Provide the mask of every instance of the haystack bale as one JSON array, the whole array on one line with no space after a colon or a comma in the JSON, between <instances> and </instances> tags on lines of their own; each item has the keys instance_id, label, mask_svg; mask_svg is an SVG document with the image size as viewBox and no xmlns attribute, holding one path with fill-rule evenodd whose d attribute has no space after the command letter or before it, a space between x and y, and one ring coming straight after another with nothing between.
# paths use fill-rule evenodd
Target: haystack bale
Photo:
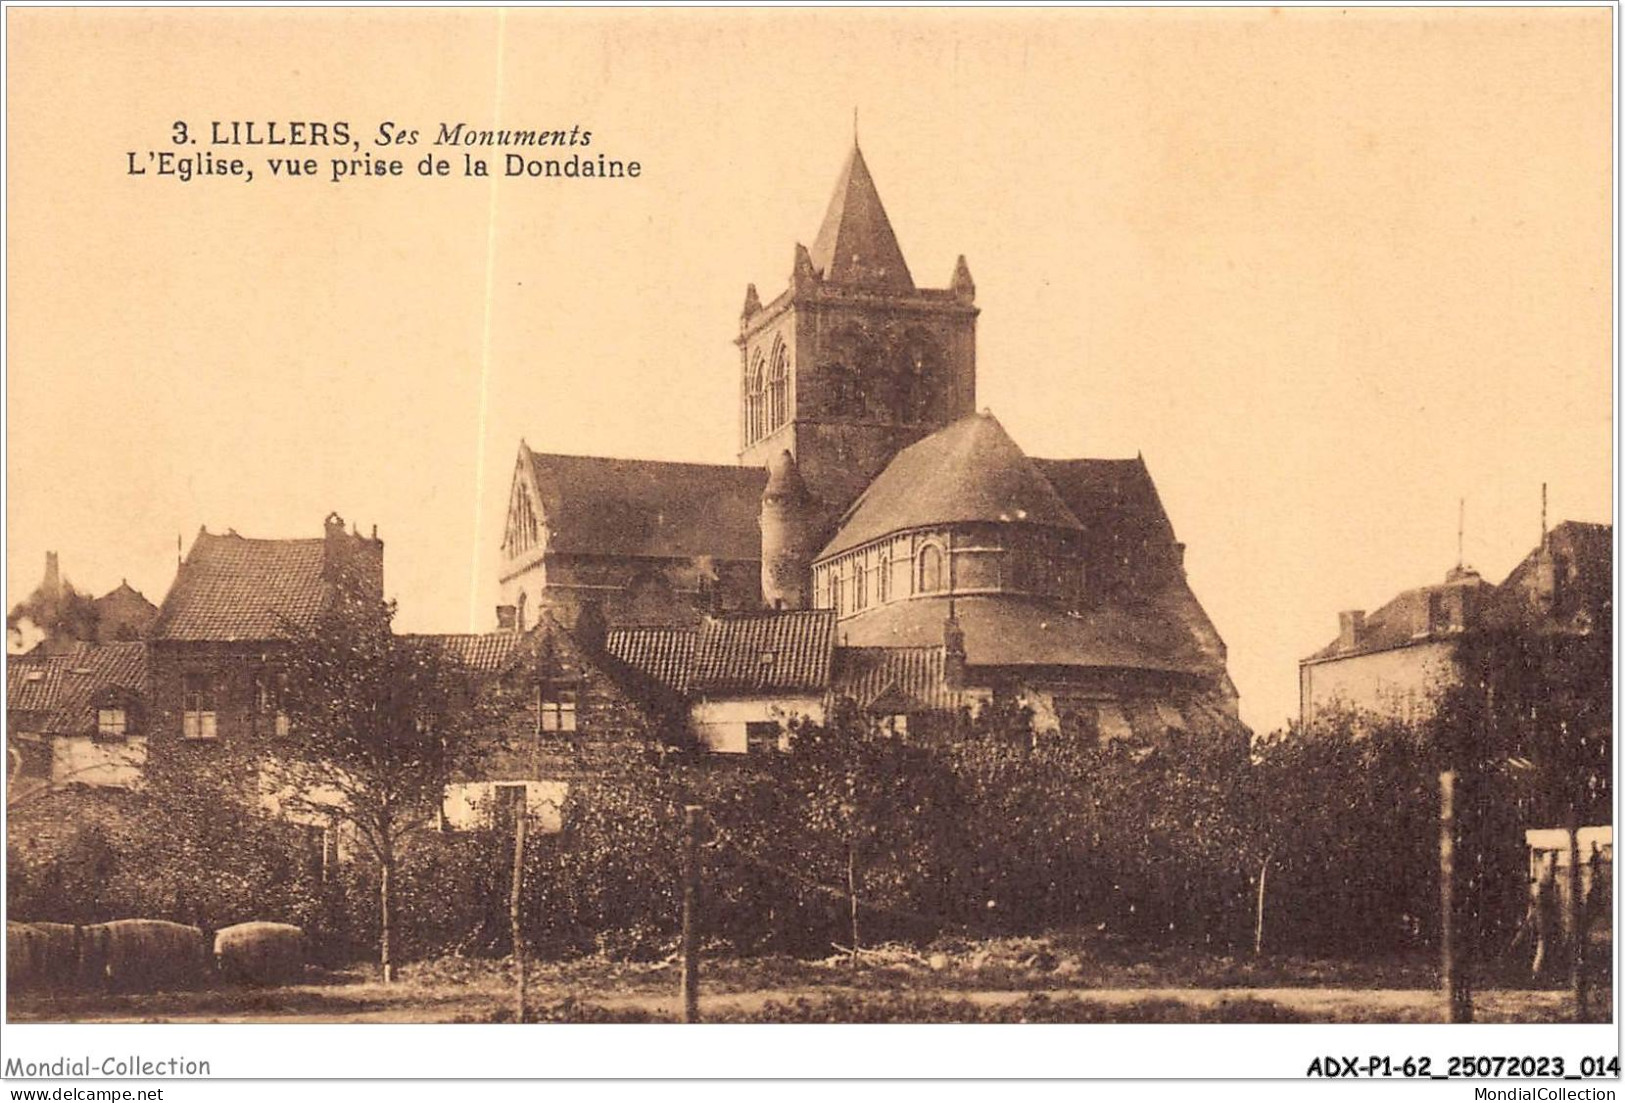
<instances>
[{"instance_id":1,"label":"haystack bale","mask_svg":"<svg viewBox=\"0 0 1625 1103\"><path fill-rule=\"evenodd\" d=\"M302 977L306 957L304 932L300 927L283 923L257 921L242 923L219 930L215 935L214 948L216 965L222 979L233 983L271 985L295 982Z\"/></svg>"},{"instance_id":2,"label":"haystack bale","mask_svg":"<svg viewBox=\"0 0 1625 1103\"><path fill-rule=\"evenodd\" d=\"M78 955L78 928L69 924L7 922L7 987L13 991L71 988L76 982Z\"/></svg>"},{"instance_id":3,"label":"haystack bale","mask_svg":"<svg viewBox=\"0 0 1625 1103\"><path fill-rule=\"evenodd\" d=\"M147 991L195 986L206 977L206 943L201 929L161 920L125 919L81 928L79 956L81 983L119 991Z\"/></svg>"}]
</instances>

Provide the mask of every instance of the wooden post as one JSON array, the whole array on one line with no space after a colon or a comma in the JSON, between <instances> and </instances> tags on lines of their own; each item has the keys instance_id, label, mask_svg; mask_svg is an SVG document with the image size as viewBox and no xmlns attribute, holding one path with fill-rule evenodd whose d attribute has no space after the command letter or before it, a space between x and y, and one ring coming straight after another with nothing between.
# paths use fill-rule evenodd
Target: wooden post
<instances>
[{"instance_id":1,"label":"wooden post","mask_svg":"<svg viewBox=\"0 0 1625 1103\"><path fill-rule=\"evenodd\" d=\"M392 860L387 859L380 862L380 903L381 917L380 940L380 958L382 979L385 984L393 983L394 977L391 938L392 883Z\"/></svg>"},{"instance_id":2,"label":"wooden post","mask_svg":"<svg viewBox=\"0 0 1625 1103\"><path fill-rule=\"evenodd\" d=\"M1567 826L1569 859L1568 868L1568 887L1564 923L1568 936L1570 980L1574 998L1576 1021L1586 1022L1588 1010L1588 980L1585 964L1587 935L1582 904L1583 880L1581 875L1578 833L1579 823L1577 810L1571 800Z\"/></svg>"},{"instance_id":3,"label":"wooden post","mask_svg":"<svg viewBox=\"0 0 1625 1103\"><path fill-rule=\"evenodd\" d=\"M849 899L849 914L851 945L850 964L855 970L859 964L860 933L859 922L859 904L857 892L856 855L856 843L849 840L847 860L847 884Z\"/></svg>"},{"instance_id":4,"label":"wooden post","mask_svg":"<svg viewBox=\"0 0 1625 1103\"><path fill-rule=\"evenodd\" d=\"M684 810L682 920L682 981L683 1021L689 1023L699 1022L699 918L698 914L700 881L698 845L698 816L702 809L699 805L687 805Z\"/></svg>"},{"instance_id":5,"label":"wooden post","mask_svg":"<svg viewBox=\"0 0 1625 1103\"><path fill-rule=\"evenodd\" d=\"M1261 865L1258 887L1255 929L1255 945L1254 950L1255 956L1261 955L1264 926L1265 893L1268 869L1273 852L1265 856Z\"/></svg>"},{"instance_id":6,"label":"wooden post","mask_svg":"<svg viewBox=\"0 0 1625 1103\"><path fill-rule=\"evenodd\" d=\"M1441 980L1446 1002L1447 1022L1470 1021L1470 1009L1467 1018L1463 1018L1462 977L1457 955L1455 861L1455 800L1456 770L1446 769L1440 773L1440 833L1439 837L1441 910L1440 927Z\"/></svg>"},{"instance_id":7,"label":"wooden post","mask_svg":"<svg viewBox=\"0 0 1625 1103\"><path fill-rule=\"evenodd\" d=\"M521 919L522 911L523 868L526 836L527 810L522 804L515 817L512 881L510 897L510 912L512 951L515 973L515 1021L521 1023L525 1022L526 1008L526 961Z\"/></svg>"}]
</instances>

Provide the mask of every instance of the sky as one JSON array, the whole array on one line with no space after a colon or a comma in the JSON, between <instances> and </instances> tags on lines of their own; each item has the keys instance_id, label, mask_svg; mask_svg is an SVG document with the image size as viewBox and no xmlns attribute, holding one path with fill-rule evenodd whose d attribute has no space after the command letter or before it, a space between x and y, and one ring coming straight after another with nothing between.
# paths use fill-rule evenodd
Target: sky
<instances>
[{"instance_id":1,"label":"sky","mask_svg":"<svg viewBox=\"0 0 1625 1103\"><path fill-rule=\"evenodd\" d=\"M331 510L380 535L403 630L493 629L498 541L519 440L545 451L726 463L736 458L737 320L748 281L768 300L788 283L795 243L811 244L858 123L864 152L918 285L945 286L964 253L978 288L978 398L1034 457L1144 457L1182 543L1191 584L1226 642L1244 720L1266 732L1296 712L1297 661L1335 637L1338 610L1377 607L1402 589L1437 581L1458 561L1458 504L1465 501L1464 560L1497 582L1538 542L1543 482L1552 520L1612 521L1610 9L850 11L7 10L7 605L36 586L50 548L75 586L100 594L125 580L159 602L199 527L263 537L316 537ZM463 177L459 152L430 146L440 123L592 131L592 152L641 163L640 177L615 181ZM362 150L185 147L248 160L256 179L130 175L130 157L169 149L177 119L206 138L209 121L346 122ZM329 158L363 156L382 122L421 131L417 145L390 147L405 175L328 182ZM282 151L319 159L316 177L272 178L264 161ZM451 176L418 177L425 153L454 160Z\"/></svg>"}]
</instances>

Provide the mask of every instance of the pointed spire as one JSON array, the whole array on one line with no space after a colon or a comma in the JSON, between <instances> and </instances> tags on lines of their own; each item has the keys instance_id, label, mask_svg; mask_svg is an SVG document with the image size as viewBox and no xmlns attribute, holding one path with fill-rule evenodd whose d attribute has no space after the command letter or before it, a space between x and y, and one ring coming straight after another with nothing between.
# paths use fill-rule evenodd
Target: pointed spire
<instances>
[{"instance_id":1,"label":"pointed spire","mask_svg":"<svg viewBox=\"0 0 1625 1103\"><path fill-rule=\"evenodd\" d=\"M747 320L753 316L761 310L761 304L756 286L752 283L747 285L747 289L741 315L742 320Z\"/></svg>"},{"instance_id":2,"label":"pointed spire","mask_svg":"<svg viewBox=\"0 0 1625 1103\"><path fill-rule=\"evenodd\" d=\"M912 292L914 284L871 175L854 137L853 149L837 183L810 257L827 282Z\"/></svg>"},{"instance_id":3,"label":"pointed spire","mask_svg":"<svg viewBox=\"0 0 1625 1103\"><path fill-rule=\"evenodd\" d=\"M976 289L965 256L959 255L950 284L950 289L960 301L968 303L974 300Z\"/></svg>"}]
</instances>

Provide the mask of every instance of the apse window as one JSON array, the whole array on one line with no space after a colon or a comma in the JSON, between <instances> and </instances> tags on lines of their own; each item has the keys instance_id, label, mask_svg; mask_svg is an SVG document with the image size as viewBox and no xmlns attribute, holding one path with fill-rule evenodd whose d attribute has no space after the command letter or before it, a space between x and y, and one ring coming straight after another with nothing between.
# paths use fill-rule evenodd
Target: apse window
<instances>
[{"instance_id":1,"label":"apse window","mask_svg":"<svg viewBox=\"0 0 1625 1103\"><path fill-rule=\"evenodd\" d=\"M935 545L928 544L921 549L918 556L917 587L919 593L932 593L940 591L943 587L943 557L941 549Z\"/></svg>"}]
</instances>

